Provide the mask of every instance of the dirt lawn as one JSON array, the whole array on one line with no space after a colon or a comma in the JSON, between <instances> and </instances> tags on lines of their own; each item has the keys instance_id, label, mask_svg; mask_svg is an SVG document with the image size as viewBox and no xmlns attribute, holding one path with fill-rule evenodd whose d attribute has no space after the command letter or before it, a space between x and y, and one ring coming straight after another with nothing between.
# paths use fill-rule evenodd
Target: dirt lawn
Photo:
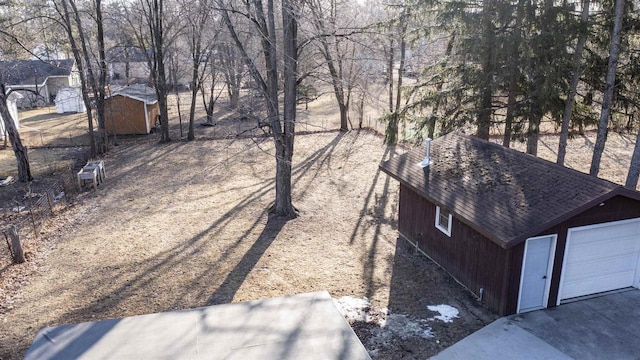
<instances>
[{"instance_id":1,"label":"dirt lawn","mask_svg":"<svg viewBox=\"0 0 640 360\"><path fill-rule=\"evenodd\" d=\"M45 236L47 247L26 265L14 266L3 273L2 287L17 280L11 276L20 267L32 272L29 280L0 295L0 338L2 359L21 359L40 327L88 321L323 290L346 303L357 299L364 303L351 318L364 345L378 358L427 358L496 318L440 269L396 239L398 184L378 170L379 161L398 154L392 149L383 147L381 137L370 132L331 133L297 136L294 170L294 200L301 216L289 222L268 217L267 210L273 200L274 159L271 139L200 141L162 145L151 142L126 142L114 148L106 159L107 181L97 192L84 192L75 206L56 217ZM436 318L444 311L452 318L450 323Z\"/></svg>"}]
</instances>

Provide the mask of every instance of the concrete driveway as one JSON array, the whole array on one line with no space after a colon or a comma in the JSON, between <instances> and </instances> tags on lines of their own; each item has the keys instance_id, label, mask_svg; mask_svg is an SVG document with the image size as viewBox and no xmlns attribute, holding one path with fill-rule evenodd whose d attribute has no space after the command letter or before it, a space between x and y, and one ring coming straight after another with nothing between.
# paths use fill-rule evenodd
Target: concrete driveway
<instances>
[{"instance_id":1,"label":"concrete driveway","mask_svg":"<svg viewBox=\"0 0 640 360\"><path fill-rule=\"evenodd\" d=\"M634 289L565 304L558 307L502 318L471 335L438 354L433 359L556 359L640 359L640 290Z\"/></svg>"}]
</instances>

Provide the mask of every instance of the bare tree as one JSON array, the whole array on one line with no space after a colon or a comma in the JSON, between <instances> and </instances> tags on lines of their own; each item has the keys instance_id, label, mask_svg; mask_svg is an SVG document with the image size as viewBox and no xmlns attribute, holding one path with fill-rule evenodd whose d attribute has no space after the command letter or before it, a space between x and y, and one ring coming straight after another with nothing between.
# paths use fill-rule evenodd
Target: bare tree
<instances>
[{"instance_id":1,"label":"bare tree","mask_svg":"<svg viewBox=\"0 0 640 360\"><path fill-rule=\"evenodd\" d=\"M267 122L271 130L275 146L276 170L275 186L276 196L273 213L282 216L296 216L296 211L292 204L291 192L292 190L291 177L295 130L298 46L297 45L297 22L295 14L296 8L292 0L281 0L280 5L282 13L282 34L283 74L284 101L281 109L278 91L281 77L279 71L278 48L275 7L274 0L268 0L265 6L261 0L243 0L244 12L234 7L235 2L225 3L221 0L217 0L223 18L231 37L238 48L247 67L254 81L264 94L265 103L267 111ZM231 15L239 15L250 20L252 25L260 36L260 40L265 71L265 77L259 70L258 64L249 55L244 43L240 40L236 26L231 19Z\"/></svg>"},{"instance_id":2,"label":"bare tree","mask_svg":"<svg viewBox=\"0 0 640 360\"><path fill-rule=\"evenodd\" d=\"M238 107L240 98L240 91L242 84L242 80L244 76L244 63L235 45L222 40L216 47L217 55L217 59L219 62L222 73L224 77L229 100L229 106L234 109Z\"/></svg>"},{"instance_id":3,"label":"bare tree","mask_svg":"<svg viewBox=\"0 0 640 360\"><path fill-rule=\"evenodd\" d=\"M106 128L104 110L106 75L107 69L106 64L101 4L100 0L95 0L95 18L97 31L96 35L98 46L98 61L96 66L94 55L89 47L90 41L81 17L82 11L77 6L74 0L55 0L53 5L57 12L61 23L66 32L75 59L79 70L83 99L86 108L91 144L91 154L93 158L98 153L105 153L108 149L108 139ZM97 146L94 134L93 113L89 91L95 100L96 108L96 116L98 120L99 142Z\"/></svg>"},{"instance_id":4,"label":"bare tree","mask_svg":"<svg viewBox=\"0 0 640 360\"><path fill-rule=\"evenodd\" d=\"M18 180L22 182L27 182L32 180L29 161L28 159L27 148L23 146L18 132L15 126L15 124L7 106L7 98L10 92L6 88L3 80L4 74L0 74L0 115L4 123L4 127L9 139L16 158L18 173Z\"/></svg>"},{"instance_id":5,"label":"bare tree","mask_svg":"<svg viewBox=\"0 0 640 360\"><path fill-rule=\"evenodd\" d=\"M349 17L353 10L347 7L345 3L334 0L327 1L321 0L309 0L309 6L311 13L311 22L315 31L314 37L319 51L325 62L328 69L335 97L337 101L340 113L340 131L347 131L350 101L355 82L355 78L359 75L356 63L355 53L357 44L348 38L355 35L351 31L347 31L348 26L354 30L354 17Z\"/></svg>"},{"instance_id":6,"label":"bare tree","mask_svg":"<svg viewBox=\"0 0 640 360\"><path fill-rule=\"evenodd\" d=\"M131 8L126 18L134 32L139 44L147 56L147 60L151 75L151 81L154 87L158 100L160 113L161 135L160 143L171 142L169 131L168 116L168 107L167 98L169 91L167 80L167 75L165 65L165 54L167 49L179 34L176 21L180 16L170 11L165 11L165 0L140 0L137 7ZM166 21L170 14L173 15L170 21Z\"/></svg>"},{"instance_id":7,"label":"bare tree","mask_svg":"<svg viewBox=\"0 0 640 360\"><path fill-rule=\"evenodd\" d=\"M209 70L204 73L206 76L200 83L200 90L206 114L206 125L215 125L213 118L215 105L224 90L227 86L223 85L222 88L218 86L220 82L221 74L216 63L217 56L208 56L208 63L204 65ZM207 81L209 84L209 92L207 97L204 85Z\"/></svg>"},{"instance_id":8,"label":"bare tree","mask_svg":"<svg viewBox=\"0 0 640 360\"><path fill-rule=\"evenodd\" d=\"M193 7L191 14L188 18L189 25L186 30L190 52L192 60L191 79L190 89L191 91L191 99L189 117L189 127L187 140L194 140L194 126L195 110L198 91L202 88L202 83L204 82L207 66L213 53L213 48L220 32L216 20L211 18L211 5L209 0L200 0L192 3ZM212 36L205 38L205 30L211 31ZM214 26L210 26L212 22ZM189 5L184 4L185 7Z\"/></svg>"}]
</instances>

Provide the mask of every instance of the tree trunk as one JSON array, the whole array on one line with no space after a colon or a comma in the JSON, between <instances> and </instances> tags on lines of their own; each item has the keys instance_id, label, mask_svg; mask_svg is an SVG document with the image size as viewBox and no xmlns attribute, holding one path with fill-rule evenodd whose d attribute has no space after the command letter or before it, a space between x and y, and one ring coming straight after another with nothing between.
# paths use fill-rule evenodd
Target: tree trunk
<instances>
[{"instance_id":1,"label":"tree trunk","mask_svg":"<svg viewBox=\"0 0 640 360\"><path fill-rule=\"evenodd\" d=\"M160 114L161 128L161 138L160 143L167 143L171 141L169 134L168 117L168 107L166 93L162 90L155 90L158 94L158 102Z\"/></svg>"},{"instance_id":2,"label":"tree trunk","mask_svg":"<svg viewBox=\"0 0 640 360\"><path fill-rule=\"evenodd\" d=\"M348 131L348 105L342 102L339 102L339 109L341 122L340 131Z\"/></svg>"},{"instance_id":3,"label":"tree trunk","mask_svg":"<svg viewBox=\"0 0 640 360\"><path fill-rule=\"evenodd\" d=\"M488 140L491 122L493 85L493 79L494 65L493 61L494 47L495 46L493 25L491 17L491 0L483 0L483 26L483 42L484 46L482 57L482 72L483 80L481 97L480 102L480 111L478 117L476 136L482 139Z\"/></svg>"},{"instance_id":4,"label":"tree trunk","mask_svg":"<svg viewBox=\"0 0 640 360\"><path fill-rule=\"evenodd\" d=\"M406 12L406 7L400 17L400 34L399 38L400 44L400 58L398 72L398 79L396 91L396 99L394 112L399 113L400 109L404 71L406 54L406 44L405 35L407 27L406 20L407 15Z\"/></svg>"},{"instance_id":5,"label":"tree trunk","mask_svg":"<svg viewBox=\"0 0 640 360\"><path fill-rule=\"evenodd\" d=\"M363 92L360 97L358 104L358 128L361 129L363 128L364 114L364 101L365 93Z\"/></svg>"},{"instance_id":6,"label":"tree trunk","mask_svg":"<svg viewBox=\"0 0 640 360\"><path fill-rule=\"evenodd\" d=\"M104 26L103 22L101 0L95 0L96 19L97 31L98 55L98 84L97 89L94 90L96 105L96 114L97 118L100 142L99 152L102 154L108 152L109 145L108 133L107 135L105 120L105 91L107 70L107 66L105 53L104 30Z\"/></svg>"},{"instance_id":7,"label":"tree trunk","mask_svg":"<svg viewBox=\"0 0 640 360\"><path fill-rule=\"evenodd\" d=\"M394 94L393 87L394 89L393 82L393 78L394 56L395 50L394 46L394 42L393 38L389 38L389 47L387 63L387 73L389 85L388 93L389 101L389 112L393 112L394 108L393 99Z\"/></svg>"},{"instance_id":8,"label":"tree trunk","mask_svg":"<svg viewBox=\"0 0 640 360\"><path fill-rule=\"evenodd\" d=\"M516 12L516 22L515 22L513 43L511 53L513 57L511 60L509 67L509 84L506 115L505 118L505 126L503 140L503 146L508 148L510 145L513 129L513 123L515 108L518 92L518 79L520 75L519 66L520 58L521 32L522 21L524 16L524 0L520 0L518 3Z\"/></svg>"},{"instance_id":9,"label":"tree trunk","mask_svg":"<svg viewBox=\"0 0 640 360\"><path fill-rule=\"evenodd\" d=\"M30 170L30 166L27 153L27 148L23 146L18 132L15 126L15 124L7 106L7 96L5 90L4 85L0 85L0 114L4 123L4 127L6 131L17 161L18 179L21 182L27 182L33 180Z\"/></svg>"},{"instance_id":10,"label":"tree trunk","mask_svg":"<svg viewBox=\"0 0 640 360\"><path fill-rule=\"evenodd\" d=\"M214 94L215 88L215 80L212 80L211 91L209 95L209 101L207 104L206 100L205 93L203 89L201 89L201 93L203 101L203 105L204 105L207 116L207 123L213 124L214 123L213 118L215 103L217 98L216 98Z\"/></svg>"},{"instance_id":11,"label":"tree trunk","mask_svg":"<svg viewBox=\"0 0 640 360\"><path fill-rule=\"evenodd\" d=\"M539 128L543 115L539 114L539 111L536 111L529 119L529 128L527 132L527 144L526 153L532 155L537 156L538 143L539 137Z\"/></svg>"},{"instance_id":12,"label":"tree trunk","mask_svg":"<svg viewBox=\"0 0 640 360\"><path fill-rule=\"evenodd\" d=\"M581 68L582 56L588 33L588 21L590 0L583 0L583 6L581 16L581 24L583 27L579 35L577 45L573 57L573 70L569 92L566 99L565 106L561 128L558 150L557 164L564 165L570 120L575 102L575 97L577 92L577 88L581 74Z\"/></svg>"},{"instance_id":13,"label":"tree trunk","mask_svg":"<svg viewBox=\"0 0 640 360\"><path fill-rule=\"evenodd\" d=\"M8 229L6 234L4 235L9 237L11 241L11 250L14 263L18 264L23 263L26 261L21 243L15 226L11 225Z\"/></svg>"},{"instance_id":14,"label":"tree trunk","mask_svg":"<svg viewBox=\"0 0 640 360\"><path fill-rule=\"evenodd\" d=\"M189 114L189 124L187 140L191 141L195 139L194 130L195 106L196 107L197 96L198 88L194 86L192 90L191 99L191 104Z\"/></svg>"},{"instance_id":15,"label":"tree trunk","mask_svg":"<svg viewBox=\"0 0 640 360\"><path fill-rule=\"evenodd\" d=\"M625 184L625 187L629 188L633 190L636 190L638 182L640 175L640 131L639 129L637 136L635 145L628 173Z\"/></svg>"},{"instance_id":16,"label":"tree trunk","mask_svg":"<svg viewBox=\"0 0 640 360\"><path fill-rule=\"evenodd\" d=\"M443 86L444 81L439 81L436 87L436 92L438 95L432 113L429 117L427 125L427 137L433 139L435 134L436 122L437 116L439 109L441 101L440 96ZM449 58L451 54L456 37L456 32L454 31L448 41L445 53L445 60L444 67L446 67L449 62Z\"/></svg>"},{"instance_id":17,"label":"tree trunk","mask_svg":"<svg viewBox=\"0 0 640 360\"><path fill-rule=\"evenodd\" d=\"M592 176L597 176L599 172L600 163L605 144L607 137L608 124L612 102L616 71L620 47L620 41L622 25L622 20L625 0L616 0L615 5L615 10L614 27L612 32L608 67L603 98L601 113L598 125L597 135L589 174Z\"/></svg>"}]
</instances>

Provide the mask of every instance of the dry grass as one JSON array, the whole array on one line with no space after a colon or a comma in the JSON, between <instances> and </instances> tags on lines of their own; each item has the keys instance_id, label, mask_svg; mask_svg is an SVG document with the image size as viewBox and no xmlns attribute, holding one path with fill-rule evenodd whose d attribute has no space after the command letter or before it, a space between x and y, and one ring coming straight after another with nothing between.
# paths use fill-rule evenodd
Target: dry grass
<instances>
[{"instance_id":1,"label":"dry grass","mask_svg":"<svg viewBox=\"0 0 640 360\"><path fill-rule=\"evenodd\" d=\"M619 184L624 185L635 144L635 135L610 132L608 136L600 167L599 177ZM568 142L565 166L572 168L585 173L589 172L596 135L595 131L585 132L585 136L577 136ZM555 162L557 158L558 142L559 139L557 135L545 135L540 138L538 149L538 156L551 162ZM514 143L512 147L521 151L526 151L526 143Z\"/></svg>"}]
</instances>

